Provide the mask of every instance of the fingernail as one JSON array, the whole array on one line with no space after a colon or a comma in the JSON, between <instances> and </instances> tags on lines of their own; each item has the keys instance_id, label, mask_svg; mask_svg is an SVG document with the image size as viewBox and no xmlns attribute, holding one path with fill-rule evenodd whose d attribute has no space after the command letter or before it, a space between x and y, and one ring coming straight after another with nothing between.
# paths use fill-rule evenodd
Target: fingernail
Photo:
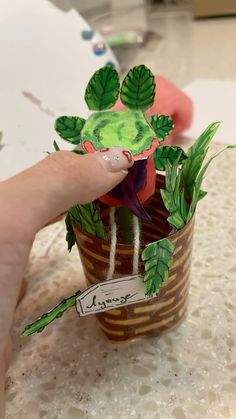
<instances>
[{"instance_id":1,"label":"fingernail","mask_svg":"<svg viewBox=\"0 0 236 419\"><path fill-rule=\"evenodd\" d=\"M133 166L134 162L132 154L127 150L121 148L121 147L117 146L115 147L102 149L94 153L93 156L101 162L108 172L118 172L123 171L121 172L127 173L127 169Z\"/></svg>"}]
</instances>

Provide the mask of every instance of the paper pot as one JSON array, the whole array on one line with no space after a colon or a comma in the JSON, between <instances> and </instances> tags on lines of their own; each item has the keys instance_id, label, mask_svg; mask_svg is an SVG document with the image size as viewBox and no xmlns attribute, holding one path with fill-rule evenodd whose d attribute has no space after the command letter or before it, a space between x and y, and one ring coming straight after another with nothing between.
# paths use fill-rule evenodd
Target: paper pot
<instances>
[{"instance_id":1,"label":"paper pot","mask_svg":"<svg viewBox=\"0 0 236 419\"><path fill-rule=\"evenodd\" d=\"M189 289L191 258L194 218L183 228L176 232L171 232L171 228L167 221L168 213L164 207L160 193L160 189L164 187L164 177L158 174L156 184L156 193L147 203L145 208L153 220L153 224L143 222L143 246L140 250L140 255L146 244L167 237L175 244L174 260L169 272L169 278L162 286L157 296L144 302L96 314L99 325L111 342L122 342L142 336L154 336L167 329L176 325L184 316L186 312ZM109 264L110 243L84 232L74 225L74 230L76 235L78 247L86 278L89 285L105 280ZM114 278L125 276L132 274L133 245L119 244L119 236L116 248L115 269ZM101 212L105 226L109 225L107 208ZM140 258L139 269L140 274L144 272L144 265Z\"/></svg>"}]
</instances>

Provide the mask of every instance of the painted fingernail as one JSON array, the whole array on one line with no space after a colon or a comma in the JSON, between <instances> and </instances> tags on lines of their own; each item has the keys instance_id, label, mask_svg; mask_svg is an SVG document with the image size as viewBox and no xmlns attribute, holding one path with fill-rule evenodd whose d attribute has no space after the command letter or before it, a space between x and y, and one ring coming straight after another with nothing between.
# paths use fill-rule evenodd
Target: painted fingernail
<instances>
[{"instance_id":1,"label":"painted fingernail","mask_svg":"<svg viewBox=\"0 0 236 419\"><path fill-rule=\"evenodd\" d=\"M122 171L127 174L127 169L133 166L134 162L133 157L129 150L122 149L121 147L117 146L115 147L102 149L93 154L93 156L99 160L105 167L107 171L113 172L117 172Z\"/></svg>"}]
</instances>

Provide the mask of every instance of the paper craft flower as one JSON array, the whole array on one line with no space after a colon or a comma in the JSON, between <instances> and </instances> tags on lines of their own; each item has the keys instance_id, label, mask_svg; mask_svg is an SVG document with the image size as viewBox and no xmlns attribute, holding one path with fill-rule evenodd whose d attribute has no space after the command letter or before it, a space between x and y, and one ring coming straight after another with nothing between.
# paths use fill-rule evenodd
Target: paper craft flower
<instances>
[{"instance_id":1,"label":"paper craft flower","mask_svg":"<svg viewBox=\"0 0 236 419\"><path fill-rule=\"evenodd\" d=\"M143 113L152 106L155 96L155 77L146 66L141 65L131 69L126 76L121 86L117 72L112 66L106 66L97 71L90 80L85 91L85 100L90 110L97 111L90 116L86 122L83 118L62 116L56 120L55 129L62 138L76 145L80 144L85 152L90 153L112 147L117 146L130 150L135 162L124 181L100 200L110 206L125 206L140 218L150 222L150 218L144 209L142 204L151 196L154 190L156 171L152 155L153 155L157 147L169 134L173 128L173 122L169 116L161 115L155 115L148 119ZM122 111L107 111L115 105L120 94L120 99L127 109Z\"/></svg>"},{"instance_id":2,"label":"paper craft flower","mask_svg":"<svg viewBox=\"0 0 236 419\"><path fill-rule=\"evenodd\" d=\"M175 324L183 315L186 306L194 216L198 202L208 193L200 188L210 163L224 150L236 147L236 145L229 145L205 161L211 141L219 126L219 122L212 122L185 153L180 147L159 145L173 129L173 123L170 117L165 115L155 115L149 118L143 113L152 106L155 95L155 80L153 74L143 64L130 70L120 87L118 74L112 66L103 67L92 76L86 89L85 100L90 110L96 111L86 120L76 116L63 116L57 119L55 125L56 130L62 138L79 147L74 151L80 153L109 152L110 147L118 146L125 150L130 150L134 157L134 164L130 169L124 181L100 199L110 207L108 221L97 201L85 204L78 204L69 209L65 220L67 231L66 238L69 252L77 242L88 282L94 284L98 281L110 280L118 275L143 275L144 294L151 298L163 290L155 304L142 305L139 318L136 311L132 318L131 311L121 310L120 314L108 322L105 315L101 323L103 329L111 339L124 340L162 331L165 323L167 328ZM69 308L77 305L80 291L64 300L38 320L26 326L21 335L25 336L40 332ZM148 225L139 220L151 221L142 204L153 194L157 170L164 172L156 184L155 198L149 207L155 223ZM115 105L119 95L121 101L128 109L121 111L109 110ZM155 316L152 306L160 304ZM116 212L116 206L125 206ZM149 236L153 241L147 243ZM173 280L166 284L170 277ZM59 149L55 141L54 146Z\"/></svg>"}]
</instances>

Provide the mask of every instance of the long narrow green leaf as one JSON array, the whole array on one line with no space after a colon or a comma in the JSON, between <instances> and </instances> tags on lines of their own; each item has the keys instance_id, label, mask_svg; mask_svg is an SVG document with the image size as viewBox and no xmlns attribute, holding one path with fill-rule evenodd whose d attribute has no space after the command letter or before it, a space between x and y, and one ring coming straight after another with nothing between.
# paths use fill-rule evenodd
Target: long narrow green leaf
<instances>
[{"instance_id":1,"label":"long narrow green leaf","mask_svg":"<svg viewBox=\"0 0 236 419\"><path fill-rule=\"evenodd\" d=\"M192 198L194 185L197 177L207 153L209 148L209 145L214 135L220 126L220 122L215 122L210 124L206 129L189 149L187 153L187 159L183 162L182 169L182 182L184 186L185 190L190 199ZM200 196L203 198L203 195Z\"/></svg>"},{"instance_id":2,"label":"long narrow green leaf","mask_svg":"<svg viewBox=\"0 0 236 419\"><path fill-rule=\"evenodd\" d=\"M226 150L229 149L236 148L236 144L234 145L230 145L221 150L211 157L207 162L202 168L199 173L194 184L193 189L192 200L189 209L188 213L187 222L191 219L194 213L199 199L199 195L202 195L201 187L204 177L205 174L211 162L218 156Z\"/></svg>"},{"instance_id":3,"label":"long narrow green leaf","mask_svg":"<svg viewBox=\"0 0 236 419\"><path fill-rule=\"evenodd\" d=\"M182 188L180 184L181 178L181 170L178 171L179 162L180 158L180 153L172 165L168 159L166 162L166 171L165 184L166 188L161 190L161 194L163 202L166 208L170 214L167 219L170 225L177 229L180 229L186 224L187 220L188 213L184 190Z\"/></svg>"},{"instance_id":4,"label":"long narrow green leaf","mask_svg":"<svg viewBox=\"0 0 236 419\"><path fill-rule=\"evenodd\" d=\"M76 241L76 237L72 226L70 213L68 212L65 219L66 228L67 232L66 236L66 240L68 244L68 251L71 252L72 247L75 245Z\"/></svg>"}]
</instances>

